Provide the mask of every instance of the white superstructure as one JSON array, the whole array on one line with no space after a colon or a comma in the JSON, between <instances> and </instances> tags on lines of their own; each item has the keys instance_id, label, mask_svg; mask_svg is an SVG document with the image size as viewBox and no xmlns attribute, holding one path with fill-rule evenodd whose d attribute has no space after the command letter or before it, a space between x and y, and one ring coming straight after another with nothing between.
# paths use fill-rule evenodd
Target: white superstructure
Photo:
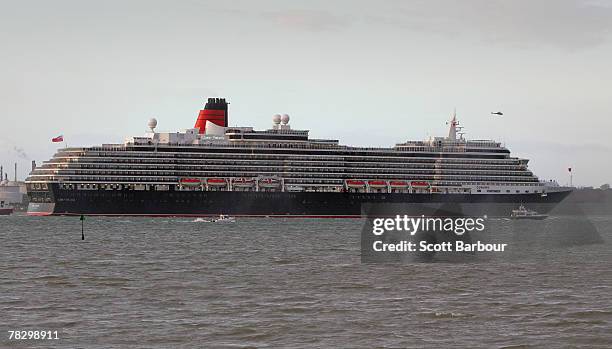
<instances>
[{"instance_id":1,"label":"white superstructure","mask_svg":"<svg viewBox=\"0 0 612 349\"><path fill-rule=\"evenodd\" d=\"M175 185L177 190L252 191L337 191L391 193L474 194L545 194L558 188L541 182L527 167L528 160L510 156L510 151L499 143L491 140L466 140L454 114L451 120L448 137L435 137L422 141L407 141L390 148L372 147L353 147L339 144L338 140L310 138L308 130L293 130L289 124L289 115L273 115L273 127L266 130L255 130L251 127L223 127L208 121L205 133L200 133L198 128L187 129L180 132L156 132L157 120L152 118L147 125L150 130L144 136L127 138L124 143L85 148L69 148L60 150L52 159L33 171L27 182L34 188L56 182L63 187L84 190L107 188L158 188L163 191Z\"/></svg>"}]
</instances>

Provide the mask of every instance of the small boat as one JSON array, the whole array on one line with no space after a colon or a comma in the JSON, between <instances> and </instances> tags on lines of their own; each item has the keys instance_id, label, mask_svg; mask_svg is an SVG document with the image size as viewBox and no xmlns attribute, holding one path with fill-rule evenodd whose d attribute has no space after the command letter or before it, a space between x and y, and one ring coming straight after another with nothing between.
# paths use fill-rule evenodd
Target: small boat
<instances>
[{"instance_id":1,"label":"small boat","mask_svg":"<svg viewBox=\"0 0 612 349\"><path fill-rule=\"evenodd\" d=\"M369 180L368 183L369 187L374 188L385 188L387 187L387 183L386 181L378 180Z\"/></svg>"},{"instance_id":2,"label":"small boat","mask_svg":"<svg viewBox=\"0 0 612 349\"><path fill-rule=\"evenodd\" d=\"M235 218L227 215L221 215L217 217L205 218L197 218L192 221L195 223L217 223L215 222L224 223L232 223L236 221Z\"/></svg>"},{"instance_id":3,"label":"small boat","mask_svg":"<svg viewBox=\"0 0 612 349\"><path fill-rule=\"evenodd\" d=\"M366 184L365 181L359 180L346 180L346 183L347 187L352 188L361 188L365 187Z\"/></svg>"},{"instance_id":4,"label":"small boat","mask_svg":"<svg viewBox=\"0 0 612 349\"><path fill-rule=\"evenodd\" d=\"M5 201L0 201L0 216L6 215L10 215L13 213L13 209L10 205L6 204L5 205Z\"/></svg>"},{"instance_id":5,"label":"small boat","mask_svg":"<svg viewBox=\"0 0 612 349\"><path fill-rule=\"evenodd\" d=\"M259 181L259 186L263 188L275 188L279 186L280 184L280 180L276 178L269 177L267 178L261 178Z\"/></svg>"},{"instance_id":6,"label":"small boat","mask_svg":"<svg viewBox=\"0 0 612 349\"><path fill-rule=\"evenodd\" d=\"M232 223L236 221L235 218L227 215L220 215L219 217L213 218L212 222L227 223Z\"/></svg>"},{"instance_id":7,"label":"small boat","mask_svg":"<svg viewBox=\"0 0 612 349\"><path fill-rule=\"evenodd\" d=\"M252 178L234 178L232 181L232 185L235 187L253 187L255 183L255 180Z\"/></svg>"},{"instance_id":8,"label":"small boat","mask_svg":"<svg viewBox=\"0 0 612 349\"><path fill-rule=\"evenodd\" d=\"M182 186L191 187L196 187L201 185L201 180L196 178L183 178L179 181Z\"/></svg>"},{"instance_id":9,"label":"small boat","mask_svg":"<svg viewBox=\"0 0 612 349\"><path fill-rule=\"evenodd\" d=\"M408 187L408 183L405 181L390 181L389 183L392 188L406 188Z\"/></svg>"},{"instance_id":10,"label":"small boat","mask_svg":"<svg viewBox=\"0 0 612 349\"><path fill-rule=\"evenodd\" d=\"M213 186L220 187L226 186L227 182L226 179L222 178L208 178L206 181L206 182L209 186Z\"/></svg>"},{"instance_id":11,"label":"small boat","mask_svg":"<svg viewBox=\"0 0 612 349\"><path fill-rule=\"evenodd\" d=\"M430 186L429 182L425 181L412 181L411 184L412 187L424 188L428 188Z\"/></svg>"},{"instance_id":12,"label":"small boat","mask_svg":"<svg viewBox=\"0 0 612 349\"><path fill-rule=\"evenodd\" d=\"M286 191L291 192L302 192L306 189L304 187L295 185L289 185L286 187Z\"/></svg>"},{"instance_id":13,"label":"small boat","mask_svg":"<svg viewBox=\"0 0 612 349\"><path fill-rule=\"evenodd\" d=\"M548 216L544 214L541 214L533 210L530 210L526 208L522 205L520 205L518 209L512 210L512 212L510 218L513 219L530 219L541 220L547 218Z\"/></svg>"}]
</instances>

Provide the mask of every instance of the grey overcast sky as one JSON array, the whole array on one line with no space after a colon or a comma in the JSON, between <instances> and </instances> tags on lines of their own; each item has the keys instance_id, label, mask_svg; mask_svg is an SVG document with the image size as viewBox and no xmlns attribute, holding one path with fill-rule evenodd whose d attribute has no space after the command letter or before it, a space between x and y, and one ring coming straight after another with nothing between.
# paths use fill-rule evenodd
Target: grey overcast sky
<instances>
[{"instance_id":1,"label":"grey overcast sky","mask_svg":"<svg viewBox=\"0 0 612 349\"><path fill-rule=\"evenodd\" d=\"M446 134L445 123L455 107L469 138L492 138L505 142L515 155L530 158L530 168L542 179L554 178L567 184L567 167L574 167L574 184L598 186L612 180L612 1L493 1L358 1L61 1L0 1L0 161L6 168L19 161L21 179L26 175L31 160L46 161L58 148L49 139L63 133L69 146L121 142L125 136L143 134L149 117L157 117L160 131L191 128L206 96L222 96L230 99L230 124L267 128L274 113L290 113L293 127L311 130L311 136L336 138L350 145L389 146L401 141ZM490 111L504 111L504 117L491 117Z\"/></svg>"}]
</instances>

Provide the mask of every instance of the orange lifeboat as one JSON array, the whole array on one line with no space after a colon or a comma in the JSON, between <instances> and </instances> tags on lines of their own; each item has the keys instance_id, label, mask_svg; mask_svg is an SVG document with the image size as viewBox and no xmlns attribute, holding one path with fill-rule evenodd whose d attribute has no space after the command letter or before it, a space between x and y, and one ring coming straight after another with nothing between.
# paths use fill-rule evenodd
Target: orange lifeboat
<instances>
[{"instance_id":1,"label":"orange lifeboat","mask_svg":"<svg viewBox=\"0 0 612 349\"><path fill-rule=\"evenodd\" d=\"M180 183L182 186L191 187L196 187L200 185L201 185L202 181L200 179L196 178L182 178L181 180L180 178Z\"/></svg>"},{"instance_id":2,"label":"orange lifeboat","mask_svg":"<svg viewBox=\"0 0 612 349\"><path fill-rule=\"evenodd\" d=\"M263 188L275 188L279 186L280 184L280 180L276 178L261 178L259 181L259 186Z\"/></svg>"},{"instance_id":3,"label":"orange lifeboat","mask_svg":"<svg viewBox=\"0 0 612 349\"><path fill-rule=\"evenodd\" d=\"M253 187L255 183L255 180L252 178L236 178L232 180L232 185L235 187Z\"/></svg>"},{"instance_id":4,"label":"orange lifeboat","mask_svg":"<svg viewBox=\"0 0 612 349\"><path fill-rule=\"evenodd\" d=\"M369 180L368 183L369 187L374 188L385 188L387 187L387 183L386 181L378 180Z\"/></svg>"},{"instance_id":5,"label":"orange lifeboat","mask_svg":"<svg viewBox=\"0 0 612 349\"><path fill-rule=\"evenodd\" d=\"M403 188L407 188L408 186L408 182L404 181L390 181L389 183L392 188L396 188L400 189Z\"/></svg>"},{"instance_id":6,"label":"orange lifeboat","mask_svg":"<svg viewBox=\"0 0 612 349\"><path fill-rule=\"evenodd\" d=\"M419 188L427 188L430 186L429 182L425 181L412 181L411 184L412 187Z\"/></svg>"},{"instance_id":7,"label":"orange lifeboat","mask_svg":"<svg viewBox=\"0 0 612 349\"><path fill-rule=\"evenodd\" d=\"M227 183L226 179L222 178L208 178L206 182L210 186L222 187L226 185Z\"/></svg>"},{"instance_id":8,"label":"orange lifeboat","mask_svg":"<svg viewBox=\"0 0 612 349\"><path fill-rule=\"evenodd\" d=\"M346 183L347 187L352 188L361 188L365 187L366 184L365 181L359 180L346 180Z\"/></svg>"}]
</instances>

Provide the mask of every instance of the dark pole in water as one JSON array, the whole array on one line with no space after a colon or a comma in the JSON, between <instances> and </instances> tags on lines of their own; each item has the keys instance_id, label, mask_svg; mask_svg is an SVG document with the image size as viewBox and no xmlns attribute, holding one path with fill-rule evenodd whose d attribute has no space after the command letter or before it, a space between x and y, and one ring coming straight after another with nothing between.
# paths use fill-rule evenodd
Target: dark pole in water
<instances>
[{"instance_id":1,"label":"dark pole in water","mask_svg":"<svg viewBox=\"0 0 612 349\"><path fill-rule=\"evenodd\" d=\"M82 240L85 240L84 233L84 221L85 219L84 215L81 215L80 218L82 230Z\"/></svg>"}]
</instances>

